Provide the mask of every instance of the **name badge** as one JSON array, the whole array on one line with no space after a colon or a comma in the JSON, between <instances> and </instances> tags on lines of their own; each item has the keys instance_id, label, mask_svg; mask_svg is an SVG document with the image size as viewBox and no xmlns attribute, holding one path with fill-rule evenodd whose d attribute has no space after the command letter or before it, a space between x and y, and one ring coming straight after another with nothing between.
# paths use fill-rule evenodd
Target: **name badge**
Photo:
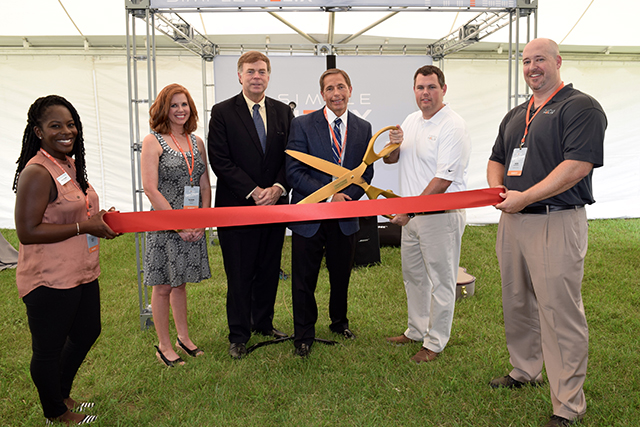
<instances>
[{"instance_id":1,"label":"name badge","mask_svg":"<svg viewBox=\"0 0 640 427\"><path fill-rule=\"evenodd\" d=\"M59 185L63 185L65 184L71 180L70 176L65 172L64 173L57 177L56 180L61 184Z\"/></svg>"},{"instance_id":2,"label":"name badge","mask_svg":"<svg viewBox=\"0 0 640 427\"><path fill-rule=\"evenodd\" d=\"M192 209L199 208L199 186L185 186L184 191L184 209Z\"/></svg>"},{"instance_id":3,"label":"name badge","mask_svg":"<svg viewBox=\"0 0 640 427\"><path fill-rule=\"evenodd\" d=\"M99 238L95 236L88 234L86 234L89 252L92 253L98 250L99 248Z\"/></svg>"},{"instance_id":4,"label":"name badge","mask_svg":"<svg viewBox=\"0 0 640 427\"><path fill-rule=\"evenodd\" d=\"M515 148L513 153L509 167L507 173L508 176L521 176L525 160L527 150L527 146L523 148Z\"/></svg>"}]
</instances>

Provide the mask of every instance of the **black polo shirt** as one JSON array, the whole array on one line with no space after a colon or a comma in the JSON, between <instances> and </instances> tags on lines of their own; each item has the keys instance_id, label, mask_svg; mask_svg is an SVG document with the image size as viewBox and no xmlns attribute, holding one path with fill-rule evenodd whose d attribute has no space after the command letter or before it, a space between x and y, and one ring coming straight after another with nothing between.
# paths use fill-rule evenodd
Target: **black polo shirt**
<instances>
[{"instance_id":1,"label":"black polo shirt","mask_svg":"<svg viewBox=\"0 0 640 427\"><path fill-rule=\"evenodd\" d=\"M549 101L531 122L524 146L528 148L521 176L506 176L515 147L519 147L525 130L528 101L512 109L503 119L490 159L505 166L504 185L510 190L524 191L541 181L564 160L574 160L592 163L596 167L603 166L603 145L607 119L601 106L594 98L573 88L572 84L568 84ZM535 203L529 206L560 205L581 205L594 203L592 188L592 171L571 189L552 197Z\"/></svg>"}]
</instances>

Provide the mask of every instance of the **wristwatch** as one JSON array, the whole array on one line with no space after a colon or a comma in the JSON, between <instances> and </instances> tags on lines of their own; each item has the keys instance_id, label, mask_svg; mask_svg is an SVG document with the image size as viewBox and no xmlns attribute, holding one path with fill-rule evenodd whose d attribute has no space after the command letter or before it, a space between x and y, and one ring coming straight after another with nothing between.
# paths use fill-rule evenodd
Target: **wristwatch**
<instances>
[{"instance_id":1,"label":"wristwatch","mask_svg":"<svg viewBox=\"0 0 640 427\"><path fill-rule=\"evenodd\" d=\"M413 219L416 215L415 213L409 213L406 215L410 218L408 219Z\"/></svg>"}]
</instances>

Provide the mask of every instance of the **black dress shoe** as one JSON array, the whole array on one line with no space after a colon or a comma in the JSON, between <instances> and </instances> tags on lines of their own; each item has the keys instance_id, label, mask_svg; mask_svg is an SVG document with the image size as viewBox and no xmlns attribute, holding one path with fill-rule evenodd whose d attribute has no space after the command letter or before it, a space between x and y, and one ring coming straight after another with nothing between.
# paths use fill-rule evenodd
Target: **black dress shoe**
<instances>
[{"instance_id":1,"label":"black dress shoe","mask_svg":"<svg viewBox=\"0 0 640 427\"><path fill-rule=\"evenodd\" d=\"M288 338L288 336L285 332L278 330L275 328L273 328L271 332L273 333L270 335L277 339L284 338Z\"/></svg>"},{"instance_id":2,"label":"black dress shoe","mask_svg":"<svg viewBox=\"0 0 640 427\"><path fill-rule=\"evenodd\" d=\"M333 332L340 335L341 335L346 339L356 339L356 336L350 329L346 328L343 331L339 332Z\"/></svg>"},{"instance_id":3,"label":"black dress shoe","mask_svg":"<svg viewBox=\"0 0 640 427\"><path fill-rule=\"evenodd\" d=\"M247 351L245 343L230 343L229 350L228 352L231 357L235 359L240 359L247 355Z\"/></svg>"},{"instance_id":4,"label":"black dress shoe","mask_svg":"<svg viewBox=\"0 0 640 427\"><path fill-rule=\"evenodd\" d=\"M308 357L311 351L311 346L304 343L301 344L301 345L295 348L295 353L296 355L304 358Z\"/></svg>"},{"instance_id":5,"label":"black dress shoe","mask_svg":"<svg viewBox=\"0 0 640 427\"><path fill-rule=\"evenodd\" d=\"M580 417L573 419L568 419L555 415L553 415L549 421L544 427L559 427L575 425L575 424L579 423L582 417Z\"/></svg>"},{"instance_id":6,"label":"black dress shoe","mask_svg":"<svg viewBox=\"0 0 640 427\"><path fill-rule=\"evenodd\" d=\"M530 385L537 386L542 385L543 382L535 380L531 381L523 382L513 379L510 375L505 375L507 376L495 378L490 381L489 385L493 388L501 388L518 389L526 385Z\"/></svg>"}]
</instances>

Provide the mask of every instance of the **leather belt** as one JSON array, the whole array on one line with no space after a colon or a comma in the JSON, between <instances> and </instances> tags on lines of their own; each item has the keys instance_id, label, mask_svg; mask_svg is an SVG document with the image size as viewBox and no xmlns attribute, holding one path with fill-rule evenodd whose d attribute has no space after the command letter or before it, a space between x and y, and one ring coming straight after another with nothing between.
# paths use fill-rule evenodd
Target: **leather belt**
<instances>
[{"instance_id":1,"label":"leather belt","mask_svg":"<svg viewBox=\"0 0 640 427\"><path fill-rule=\"evenodd\" d=\"M527 214L547 214L551 212L561 211L566 210L573 210L578 209L584 207L584 205L545 205L543 206L527 207L521 210L520 213Z\"/></svg>"},{"instance_id":2,"label":"leather belt","mask_svg":"<svg viewBox=\"0 0 640 427\"><path fill-rule=\"evenodd\" d=\"M441 211L421 212L416 212L415 215L416 216L428 215L433 214L441 214L446 212L445 210L441 210Z\"/></svg>"}]
</instances>

